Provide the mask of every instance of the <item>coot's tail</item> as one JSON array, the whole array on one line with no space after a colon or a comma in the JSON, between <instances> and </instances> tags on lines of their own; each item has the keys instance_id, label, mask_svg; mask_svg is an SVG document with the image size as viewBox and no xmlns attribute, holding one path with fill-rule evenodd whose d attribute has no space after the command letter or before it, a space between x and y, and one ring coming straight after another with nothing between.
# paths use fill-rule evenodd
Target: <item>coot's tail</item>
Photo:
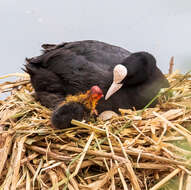
<instances>
[{"instance_id":1,"label":"coot's tail","mask_svg":"<svg viewBox=\"0 0 191 190\"><path fill-rule=\"evenodd\" d=\"M26 64L24 66L26 67L22 69L31 76L35 74L36 72L37 74L38 69L39 69L37 65L33 64L33 60L34 61L32 57L32 59L26 58Z\"/></svg>"}]
</instances>

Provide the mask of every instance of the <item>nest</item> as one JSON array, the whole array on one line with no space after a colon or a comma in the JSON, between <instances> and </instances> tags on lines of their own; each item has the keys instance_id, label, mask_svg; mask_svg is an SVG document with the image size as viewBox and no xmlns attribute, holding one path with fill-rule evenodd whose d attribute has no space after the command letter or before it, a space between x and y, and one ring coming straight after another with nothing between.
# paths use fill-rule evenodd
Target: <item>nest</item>
<instances>
[{"instance_id":1,"label":"nest","mask_svg":"<svg viewBox=\"0 0 191 190\"><path fill-rule=\"evenodd\" d=\"M51 127L50 119L51 111L35 100L34 95L34 91L29 81L29 77L25 74L16 74L20 79L13 82L5 82L0 85L0 92L12 92L5 100L0 100L0 189L54 189L85 190L124 189L145 190L149 189L154 190L170 185L173 178L173 190L175 190L175 183L179 189L190 189L191 185L191 169L190 165L191 151L190 145L191 141L191 76L189 73L182 75L176 72L167 76L171 86L169 89L165 89L157 95L159 102L155 108L148 108L149 104L143 110L120 110L121 116L111 118L110 120L104 121L99 120L95 121L92 118L89 122L72 120L75 127L61 130L56 130Z\"/></svg>"}]
</instances>

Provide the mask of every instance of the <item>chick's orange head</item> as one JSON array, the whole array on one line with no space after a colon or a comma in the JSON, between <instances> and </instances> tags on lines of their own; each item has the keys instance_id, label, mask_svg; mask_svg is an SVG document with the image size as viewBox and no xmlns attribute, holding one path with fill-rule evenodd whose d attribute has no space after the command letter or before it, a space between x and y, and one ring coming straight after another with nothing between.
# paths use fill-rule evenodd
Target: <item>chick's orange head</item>
<instances>
[{"instance_id":1,"label":"chick's orange head","mask_svg":"<svg viewBox=\"0 0 191 190\"><path fill-rule=\"evenodd\" d=\"M96 86L92 86L90 90L90 94L92 98L98 100L103 97L103 93L99 86L95 85Z\"/></svg>"}]
</instances>

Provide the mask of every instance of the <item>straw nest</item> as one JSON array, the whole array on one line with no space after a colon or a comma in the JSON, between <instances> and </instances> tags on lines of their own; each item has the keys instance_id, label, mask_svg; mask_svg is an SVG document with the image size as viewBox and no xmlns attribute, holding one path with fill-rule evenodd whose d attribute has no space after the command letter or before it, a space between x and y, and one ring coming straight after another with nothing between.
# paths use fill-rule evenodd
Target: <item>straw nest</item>
<instances>
[{"instance_id":1,"label":"straw nest","mask_svg":"<svg viewBox=\"0 0 191 190\"><path fill-rule=\"evenodd\" d=\"M190 165L191 151L190 145L191 141L191 76L189 73L182 75L175 72L168 76L171 87L159 93L159 104L154 108L148 108L146 107L142 110L121 110L121 116L111 118L110 120L104 121L99 120L95 121L91 120L87 122L71 121L76 127L60 130L55 130L51 127L50 120L51 110L44 107L34 99L34 92L29 81L29 77L25 74L15 74L21 78L14 82L5 82L0 84L0 93L9 91L12 93L6 99L0 101L0 189L54 189L85 190L91 189L98 190L109 189L113 190L128 189L140 190L149 189L154 190L159 189L166 184L170 184L171 178L176 179L175 184L178 182L177 188L191 190L191 169ZM174 183L172 188L175 189Z\"/></svg>"}]
</instances>

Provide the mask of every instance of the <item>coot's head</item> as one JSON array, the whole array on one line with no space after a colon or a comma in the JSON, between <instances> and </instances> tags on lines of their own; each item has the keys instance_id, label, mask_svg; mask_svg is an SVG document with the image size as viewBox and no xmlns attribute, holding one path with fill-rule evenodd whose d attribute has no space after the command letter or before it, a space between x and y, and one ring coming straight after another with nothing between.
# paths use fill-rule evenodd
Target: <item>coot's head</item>
<instances>
[{"instance_id":1,"label":"coot's head","mask_svg":"<svg viewBox=\"0 0 191 190\"><path fill-rule=\"evenodd\" d=\"M123 86L127 85L129 86L133 86L138 85L146 81L152 73L152 72L156 66L156 61L154 57L150 54L145 52L138 52L132 54L123 61L122 63L115 66L113 72L113 82L107 92L105 99L106 100L110 97L116 92Z\"/></svg>"}]
</instances>

